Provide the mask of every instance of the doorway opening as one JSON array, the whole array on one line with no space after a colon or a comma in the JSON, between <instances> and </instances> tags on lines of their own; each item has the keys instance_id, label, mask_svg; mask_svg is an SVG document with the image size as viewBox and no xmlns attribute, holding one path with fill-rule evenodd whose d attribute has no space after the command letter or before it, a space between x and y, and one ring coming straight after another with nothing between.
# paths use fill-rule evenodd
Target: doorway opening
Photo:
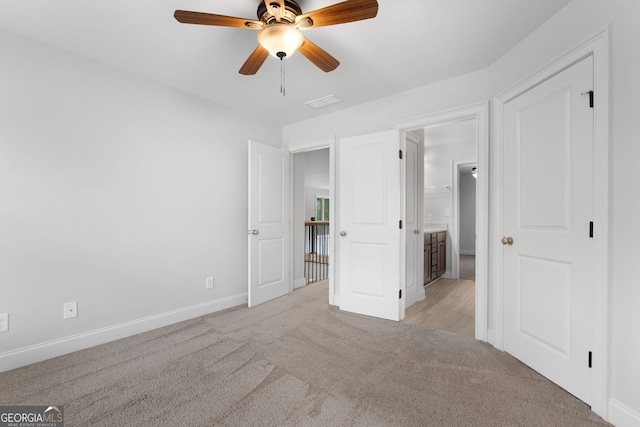
<instances>
[{"instance_id":1,"label":"doorway opening","mask_svg":"<svg viewBox=\"0 0 640 427\"><path fill-rule=\"evenodd\" d=\"M471 172L477 170L477 118L467 118L438 124L422 128L424 151L424 261L425 265L424 286L424 299L407 310L406 322L474 337L475 333L475 237L476 202L475 179ZM464 280L460 274L461 270L464 274Z\"/></svg>"},{"instance_id":2,"label":"doorway opening","mask_svg":"<svg viewBox=\"0 0 640 427\"><path fill-rule=\"evenodd\" d=\"M330 277L331 255L331 226L332 212L330 168L330 148L318 148L292 154L293 174L292 184L293 196L292 218L293 230L292 234L294 289L313 283L328 281Z\"/></svg>"},{"instance_id":3,"label":"doorway opening","mask_svg":"<svg viewBox=\"0 0 640 427\"><path fill-rule=\"evenodd\" d=\"M405 323L421 323L435 321L428 326L472 336L483 341L487 341L488 327L488 291L487 286L488 256L488 103L483 103L395 123L395 127L402 130L406 138L421 136L424 149L424 186L422 196L423 212L424 256L420 265L423 270L426 285L424 299L407 308ZM469 203L471 197L475 203Z\"/></svg>"}]
</instances>

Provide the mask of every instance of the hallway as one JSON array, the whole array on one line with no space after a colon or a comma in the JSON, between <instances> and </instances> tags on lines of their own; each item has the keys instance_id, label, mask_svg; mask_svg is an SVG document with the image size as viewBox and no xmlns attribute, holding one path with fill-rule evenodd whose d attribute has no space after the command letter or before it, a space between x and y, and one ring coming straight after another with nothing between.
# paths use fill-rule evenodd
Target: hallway
<instances>
[{"instance_id":1,"label":"hallway","mask_svg":"<svg viewBox=\"0 0 640 427\"><path fill-rule=\"evenodd\" d=\"M424 326L434 329L444 330L471 337L475 337L475 255L460 255L460 279L451 279L441 278L433 282L425 288L425 299L406 309L404 323Z\"/></svg>"}]
</instances>

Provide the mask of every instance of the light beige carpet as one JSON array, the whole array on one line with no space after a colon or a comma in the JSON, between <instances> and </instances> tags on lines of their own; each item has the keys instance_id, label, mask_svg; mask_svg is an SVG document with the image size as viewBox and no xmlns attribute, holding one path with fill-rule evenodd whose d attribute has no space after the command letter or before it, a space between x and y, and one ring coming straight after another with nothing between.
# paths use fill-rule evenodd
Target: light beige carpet
<instances>
[{"instance_id":1,"label":"light beige carpet","mask_svg":"<svg viewBox=\"0 0 640 427\"><path fill-rule=\"evenodd\" d=\"M15 370L0 374L0 404L64 405L67 427L78 426L431 426L597 426L607 425L584 404L513 358L471 338L446 332L344 313L327 306L327 284L316 284L252 309L238 308L188 321Z\"/></svg>"}]
</instances>

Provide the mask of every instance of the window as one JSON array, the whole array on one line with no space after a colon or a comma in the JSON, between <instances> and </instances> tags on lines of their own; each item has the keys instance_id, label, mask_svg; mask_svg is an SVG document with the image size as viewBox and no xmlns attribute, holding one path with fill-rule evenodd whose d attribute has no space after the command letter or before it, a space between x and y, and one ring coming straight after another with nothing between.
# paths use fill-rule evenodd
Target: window
<instances>
[{"instance_id":1,"label":"window","mask_svg":"<svg viewBox=\"0 0 640 427\"><path fill-rule=\"evenodd\" d=\"M329 198L325 196L316 196L316 221L329 221Z\"/></svg>"}]
</instances>

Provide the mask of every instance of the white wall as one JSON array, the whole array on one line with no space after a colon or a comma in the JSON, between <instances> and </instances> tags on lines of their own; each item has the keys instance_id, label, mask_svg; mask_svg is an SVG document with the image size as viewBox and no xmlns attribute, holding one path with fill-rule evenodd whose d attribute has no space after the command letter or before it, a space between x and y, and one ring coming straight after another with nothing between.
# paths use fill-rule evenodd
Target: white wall
<instances>
[{"instance_id":1,"label":"white wall","mask_svg":"<svg viewBox=\"0 0 640 427\"><path fill-rule=\"evenodd\" d=\"M227 111L215 105L0 30L0 220L0 313L10 313L10 331L0 335L0 370L125 335L244 302L247 288L247 140L254 139L280 146L281 129ZM78 301L78 318L63 321L63 302ZM215 288L205 292L205 276L215 276Z\"/></svg>"},{"instance_id":2,"label":"white wall","mask_svg":"<svg viewBox=\"0 0 640 427\"><path fill-rule=\"evenodd\" d=\"M640 39L640 27L637 21L640 16L640 2L629 0L575 0L533 33L518 46L490 67L491 92L497 92L530 74L561 53L605 26L610 26L611 87L610 102L610 223L595 226L608 228L610 232L610 301L609 312L610 318L609 391L611 399L609 411L610 421L619 426L640 426L640 335L636 327L640 324L640 289L636 265L638 257L637 243L640 239L640 206L637 202L637 187L632 174L640 157L640 79L640 56L637 52Z\"/></svg>"},{"instance_id":3,"label":"white wall","mask_svg":"<svg viewBox=\"0 0 640 427\"><path fill-rule=\"evenodd\" d=\"M305 178L305 186L309 188L317 188L329 190L329 149L325 148L306 152L305 172L304 170Z\"/></svg>"},{"instance_id":4,"label":"white wall","mask_svg":"<svg viewBox=\"0 0 640 427\"><path fill-rule=\"evenodd\" d=\"M424 180L425 192L424 207L425 223L446 223L450 229L453 225L451 216L453 204L452 196L453 182L453 174L458 172L453 170L453 162L476 159L476 142L473 140L450 143L446 143L433 146L426 146L424 153ZM445 209L449 209L449 216L445 216ZM449 189L443 189L448 185Z\"/></svg>"},{"instance_id":5,"label":"white wall","mask_svg":"<svg viewBox=\"0 0 640 427\"><path fill-rule=\"evenodd\" d=\"M283 130L284 145L289 147L306 142L335 136L339 138L382 131L391 129L393 123L397 121L485 101L489 99L491 94L488 85L488 70L480 70L431 85L395 95L305 121L285 126Z\"/></svg>"}]
</instances>

